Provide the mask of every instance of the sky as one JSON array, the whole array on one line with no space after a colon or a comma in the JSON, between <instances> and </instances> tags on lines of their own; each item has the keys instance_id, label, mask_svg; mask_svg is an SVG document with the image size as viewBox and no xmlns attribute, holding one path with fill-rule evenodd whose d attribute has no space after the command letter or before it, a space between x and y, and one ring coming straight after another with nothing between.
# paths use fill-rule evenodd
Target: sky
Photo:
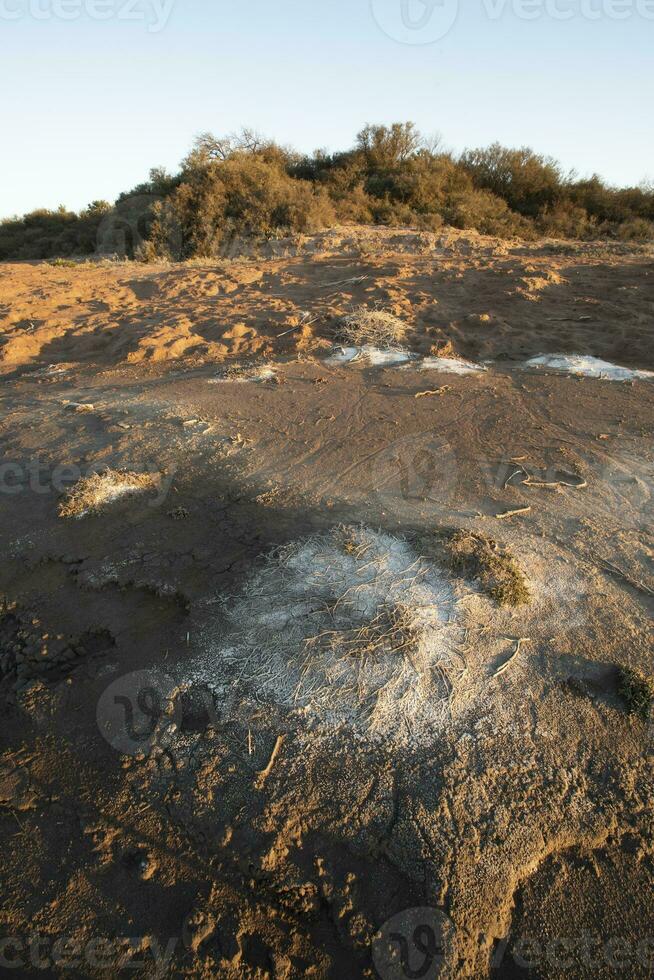
<instances>
[{"instance_id":1,"label":"sky","mask_svg":"<svg viewBox=\"0 0 654 980\"><path fill-rule=\"evenodd\" d=\"M654 176L654 127L650 124L654 102L654 0L302 0L0 0L0 217L64 205L77 211L97 199L111 200L147 178L151 166L176 170L198 132L228 133L246 125L302 151L348 148L364 123L413 120L425 134L441 133L447 147L456 151L497 141L510 146L526 145L553 156L582 176L596 172L614 185L632 185Z\"/></svg>"}]
</instances>

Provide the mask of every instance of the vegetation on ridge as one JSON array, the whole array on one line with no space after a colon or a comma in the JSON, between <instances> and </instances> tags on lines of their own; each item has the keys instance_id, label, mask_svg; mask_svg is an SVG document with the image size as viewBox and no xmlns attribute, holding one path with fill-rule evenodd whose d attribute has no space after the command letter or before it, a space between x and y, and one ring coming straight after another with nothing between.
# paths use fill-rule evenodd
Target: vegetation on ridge
<instances>
[{"instance_id":1,"label":"vegetation on ridge","mask_svg":"<svg viewBox=\"0 0 654 980\"><path fill-rule=\"evenodd\" d=\"M565 173L556 161L526 148L510 149L497 144L456 155L446 150L438 139L426 140L411 122L366 126L358 135L353 149L330 154L322 149L307 157L245 129L240 135L218 138L208 133L198 137L176 176L154 168L149 181L120 196L114 206L98 200L78 214L65 210L41 210L0 222L0 259L41 259L59 256L119 253L139 259L209 257L222 254L234 236L272 237L292 233L313 232L340 223L353 222L436 230L445 225L503 237L612 238L620 240L654 240L654 187L609 188L597 175L584 180Z\"/></svg>"}]
</instances>

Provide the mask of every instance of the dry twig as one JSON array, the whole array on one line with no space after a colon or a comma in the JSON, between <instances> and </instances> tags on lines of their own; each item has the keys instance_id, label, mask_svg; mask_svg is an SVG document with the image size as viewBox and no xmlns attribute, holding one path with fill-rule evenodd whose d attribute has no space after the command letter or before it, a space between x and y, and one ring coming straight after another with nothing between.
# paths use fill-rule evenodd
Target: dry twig
<instances>
[{"instance_id":1,"label":"dry twig","mask_svg":"<svg viewBox=\"0 0 654 980\"><path fill-rule=\"evenodd\" d=\"M262 770L258 772L256 783L258 788L261 788L265 783L273 768L278 755L283 745L287 735L282 734L278 735L267 766Z\"/></svg>"},{"instance_id":2,"label":"dry twig","mask_svg":"<svg viewBox=\"0 0 654 980\"><path fill-rule=\"evenodd\" d=\"M530 505L525 507L508 511L495 515L496 519L500 520L510 518L514 516L518 516L526 514L531 512L532 508Z\"/></svg>"},{"instance_id":3,"label":"dry twig","mask_svg":"<svg viewBox=\"0 0 654 980\"><path fill-rule=\"evenodd\" d=\"M530 642L530 638L520 638L517 642L516 648L514 652L505 663L498 668L493 675L494 678L502 675L510 666L520 653L523 644Z\"/></svg>"}]
</instances>

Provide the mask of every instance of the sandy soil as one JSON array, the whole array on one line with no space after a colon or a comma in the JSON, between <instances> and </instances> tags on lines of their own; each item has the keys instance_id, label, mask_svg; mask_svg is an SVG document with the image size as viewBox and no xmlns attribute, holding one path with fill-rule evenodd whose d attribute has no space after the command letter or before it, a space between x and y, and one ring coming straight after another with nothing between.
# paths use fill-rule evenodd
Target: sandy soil
<instances>
[{"instance_id":1,"label":"sandy soil","mask_svg":"<svg viewBox=\"0 0 654 980\"><path fill-rule=\"evenodd\" d=\"M638 370L654 370L654 263L652 254L617 245L504 242L452 231L442 235L346 228L219 262L178 266L6 264L0 267L1 483L0 648L0 824L3 834L0 970L14 976L365 977L650 977L654 966L653 728L627 711L617 689L620 665L653 677L651 619L654 608L654 380L610 381L524 366L540 354L583 354ZM371 729L369 674L355 662L361 712L320 651L320 689L311 687L311 664L294 694L283 682L312 599L335 600L314 578L330 574L337 542L340 592L361 596L361 577L386 548L405 584L392 601L414 602L418 571L440 613L427 638L430 675L415 704L386 696L383 726ZM396 367L328 363L342 315L360 305L384 307L407 323L406 348L422 358L444 353L487 367L468 375L421 369L419 359ZM440 535L460 527L491 537L514 555L529 583L532 602L503 608L445 563ZM96 510L64 518L66 493L79 479L111 469L113 490ZM120 492L119 474L147 474L140 492ZM329 560L301 565L319 543ZM340 593L348 616L368 615ZM236 378L234 364L258 368Z\"/></svg>"}]
</instances>

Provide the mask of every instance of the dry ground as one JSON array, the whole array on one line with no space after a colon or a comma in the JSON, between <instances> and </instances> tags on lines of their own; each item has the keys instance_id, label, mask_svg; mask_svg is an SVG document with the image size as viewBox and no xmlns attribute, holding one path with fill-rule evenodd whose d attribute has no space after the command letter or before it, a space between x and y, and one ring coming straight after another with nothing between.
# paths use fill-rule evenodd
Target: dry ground
<instances>
[{"instance_id":1,"label":"dry ground","mask_svg":"<svg viewBox=\"0 0 654 980\"><path fill-rule=\"evenodd\" d=\"M434 235L347 228L228 261L178 266L8 264L0 267L1 481L0 650L0 825L4 837L0 918L3 968L18 976L121 976L116 938L133 938L130 977L374 977L375 934L397 914L416 970L422 965L407 909L434 908L452 925L428 977L650 977L654 944L653 729L625 709L618 692L618 668L627 665L652 679L654 381L611 382L522 369L524 359L542 353L590 354L631 368L654 369L654 262L651 252L618 246L508 243L461 233ZM294 542L315 542L342 525L355 553L361 526L384 536L443 576L442 673L424 724L402 714L376 739L335 702L326 717L310 697L278 700L246 662L267 649L245 616L258 582L267 582L265 630L278 631L275 590L259 571ZM342 316L361 305L388 310L407 324L406 347L422 356L437 350L489 364L487 372L462 376L418 369L325 364ZM504 608L441 560L440 535L459 528L492 538L513 555L529 584L531 604ZM66 517L67 491L94 471L111 472L112 487L146 473L141 492L117 494L96 512ZM115 941L104 952L87 945L95 938ZM75 954L55 942L69 938L81 945ZM257 368L235 377L234 364Z\"/></svg>"}]
</instances>

